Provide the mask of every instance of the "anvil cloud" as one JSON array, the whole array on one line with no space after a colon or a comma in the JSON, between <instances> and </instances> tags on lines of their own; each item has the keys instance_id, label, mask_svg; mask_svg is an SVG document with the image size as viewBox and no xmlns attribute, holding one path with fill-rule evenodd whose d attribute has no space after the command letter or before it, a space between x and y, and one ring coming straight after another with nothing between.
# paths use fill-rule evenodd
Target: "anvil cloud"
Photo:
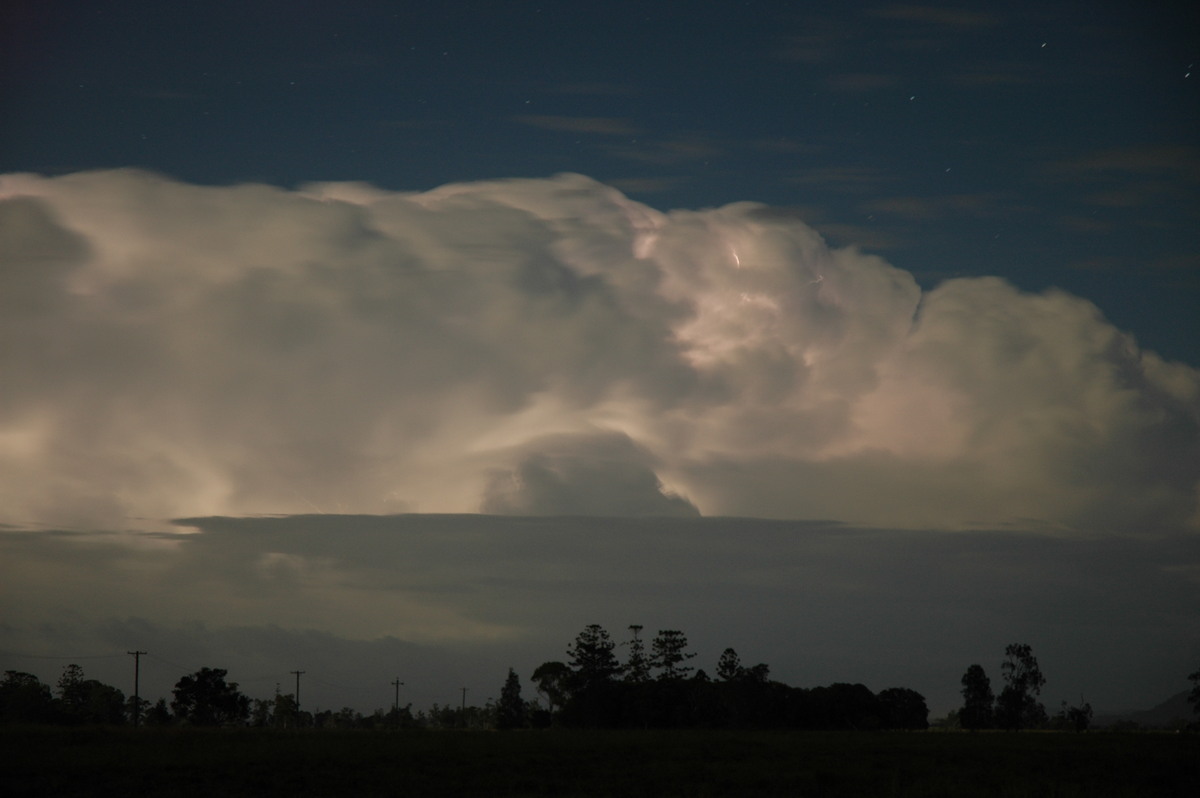
<instances>
[{"instance_id":1,"label":"anvil cloud","mask_svg":"<svg viewBox=\"0 0 1200 798\"><path fill-rule=\"evenodd\" d=\"M753 203L661 213L581 175L448 185L425 193L394 193L355 183L314 184L292 191L262 185L198 186L139 171L116 169L49 178L19 173L0 178L0 520L18 527L136 528L183 516L332 512L486 512L528 515L733 515L947 528L981 525L1127 534L1195 529L1200 468L1200 371L1142 350L1088 301L1057 291L1030 296L995 278L952 279L923 294L911 275L855 248L834 249L793 213Z\"/></svg>"}]
</instances>

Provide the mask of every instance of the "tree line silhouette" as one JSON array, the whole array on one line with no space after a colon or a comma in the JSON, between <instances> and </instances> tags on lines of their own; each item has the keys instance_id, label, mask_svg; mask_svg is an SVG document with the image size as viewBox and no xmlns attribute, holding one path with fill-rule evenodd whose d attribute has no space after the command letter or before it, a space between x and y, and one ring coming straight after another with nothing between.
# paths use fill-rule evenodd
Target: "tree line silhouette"
<instances>
[{"instance_id":1,"label":"tree line silhouette","mask_svg":"<svg viewBox=\"0 0 1200 798\"><path fill-rule=\"evenodd\" d=\"M769 668L764 662L745 668L735 650L727 647L719 658L714 678L688 664L696 655L688 650L687 635L678 630L659 630L647 650L637 625L629 627L628 656L623 664L616 656L616 645L603 626L587 625L568 650L568 662L552 661L540 665L531 677L549 708L536 710L528 720L534 727L556 723L568 727L609 728L687 728L920 729L928 728L928 710L923 696L908 688L892 687L875 694L863 685L842 683L808 689L794 687L769 679ZM514 709L502 696L500 709Z\"/></svg>"},{"instance_id":2,"label":"tree line silhouette","mask_svg":"<svg viewBox=\"0 0 1200 798\"><path fill-rule=\"evenodd\" d=\"M617 658L617 645L601 625L587 625L566 651L567 661L545 661L530 676L539 698L523 699L519 675L510 667L497 702L468 707L464 699L460 707L435 705L414 715L410 704L366 716L349 708L312 713L301 711L296 696L277 690L272 699L252 699L243 694L224 669L204 667L178 679L169 704L163 697L152 703L85 676L80 665L68 664L53 690L32 674L8 669L0 681L0 724L122 725L222 727L427 729L616 728L638 729L705 728L840 730L921 730L929 727L925 697L910 688L893 687L874 693L863 684L837 683L805 689L771 680L766 663L744 666L735 650L727 647L718 659L713 677L687 663L696 657L680 630L660 630L647 648L639 625L630 625L624 662ZM962 706L949 714L942 725L968 730L1045 728L1087 730L1093 714L1090 704L1066 705L1052 719L1038 698L1046 680L1028 644L1010 644L1001 665L1003 686L997 696L981 664L971 664L961 679ZM1200 672L1187 676L1193 685L1188 699L1200 715Z\"/></svg>"}]
</instances>

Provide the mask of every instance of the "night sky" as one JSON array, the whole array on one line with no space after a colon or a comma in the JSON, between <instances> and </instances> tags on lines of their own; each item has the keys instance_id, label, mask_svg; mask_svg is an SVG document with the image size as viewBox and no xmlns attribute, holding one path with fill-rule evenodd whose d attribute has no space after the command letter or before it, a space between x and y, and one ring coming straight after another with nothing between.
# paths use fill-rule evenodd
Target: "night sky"
<instances>
[{"instance_id":1,"label":"night sky","mask_svg":"<svg viewBox=\"0 0 1200 798\"><path fill-rule=\"evenodd\" d=\"M0 171L63 172L134 165L204 185L259 181L290 188L309 181L360 180L395 191L427 190L449 182L581 172L658 209L699 208L749 200L791 210L837 245L856 244L913 273L926 288L952 276L996 274L1031 292L1056 286L1095 301L1112 321L1164 356L1200 365L1198 183L1200 18L1191 3L1002 2L978 6L860 3L626 3L175 2L70 3L17 1L5 26L4 107Z\"/></svg>"},{"instance_id":2,"label":"night sky","mask_svg":"<svg viewBox=\"0 0 1200 798\"><path fill-rule=\"evenodd\" d=\"M750 2L69 2L16 0L0 11L0 533L0 665L55 678L69 657L122 687L130 649L163 658L145 677L163 694L182 673L215 665L263 696L291 670L308 668L323 708L384 706L399 671L418 707L451 700L469 680L481 702L514 665L525 679L591 622L689 631L709 673L726 644L795 685L848 681L917 688L940 714L954 706L961 672L981 661L997 683L1004 645L1026 641L1043 654L1051 709L1083 690L1098 708L1151 705L1183 689L1200 656L1200 14L1191 3L1078 2L961 4Z\"/></svg>"}]
</instances>

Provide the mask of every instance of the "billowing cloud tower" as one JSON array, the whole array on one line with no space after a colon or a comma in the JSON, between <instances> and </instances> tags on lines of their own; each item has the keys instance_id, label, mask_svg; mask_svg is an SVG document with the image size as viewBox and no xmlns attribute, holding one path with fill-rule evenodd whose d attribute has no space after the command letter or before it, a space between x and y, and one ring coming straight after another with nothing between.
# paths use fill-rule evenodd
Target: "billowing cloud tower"
<instances>
[{"instance_id":1,"label":"billowing cloud tower","mask_svg":"<svg viewBox=\"0 0 1200 798\"><path fill-rule=\"evenodd\" d=\"M993 277L949 280L924 295L910 274L855 249L833 249L793 215L750 202L701 211L658 212L582 175L450 185L425 193L393 193L356 183L316 184L293 192L260 185L207 187L126 170L0 178L0 496L5 524L126 528L186 515L322 512L475 512L604 515L744 515L946 527L1006 525L1126 533L1195 527L1200 463L1200 372L1141 350L1087 301L1059 292L1028 295Z\"/></svg>"}]
</instances>

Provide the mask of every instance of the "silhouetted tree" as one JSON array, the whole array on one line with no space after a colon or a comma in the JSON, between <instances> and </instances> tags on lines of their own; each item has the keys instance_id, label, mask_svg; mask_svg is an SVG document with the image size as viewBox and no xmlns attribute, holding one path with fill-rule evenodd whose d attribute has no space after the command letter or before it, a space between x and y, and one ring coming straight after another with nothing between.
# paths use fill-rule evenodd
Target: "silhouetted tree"
<instances>
[{"instance_id":1,"label":"silhouetted tree","mask_svg":"<svg viewBox=\"0 0 1200 798\"><path fill-rule=\"evenodd\" d=\"M125 717L130 719L139 718L145 718L152 705L149 700L138 696L131 695L126 698L125 713Z\"/></svg>"},{"instance_id":2,"label":"silhouetted tree","mask_svg":"<svg viewBox=\"0 0 1200 798\"><path fill-rule=\"evenodd\" d=\"M84 698L83 702L81 722L91 724L120 725L126 723L126 698L122 690L93 679L84 681L81 687Z\"/></svg>"},{"instance_id":3,"label":"silhouetted tree","mask_svg":"<svg viewBox=\"0 0 1200 798\"><path fill-rule=\"evenodd\" d=\"M958 729L963 728L960 721L960 710L955 709L948 712L946 716L935 720L931 725L944 729Z\"/></svg>"},{"instance_id":4,"label":"silhouetted tree","mask_svg":"<svg viewBox=\"0 0 1200 798\"><path fill-rule=\"evenodd\" d=\"M58 704L62 721L67 723L117 725L125 723L125 695L118 689L93 679L86 679L82 668L74 663L66 666L57 684L59 695Z\"/></svg>"},{"instance_id":5,"label":"silhouetted tree","mask_svg":"<svg viewBox=\"0 0 1200 798\"><path fill-rule=\"evenodd\" d=\"M628 642L629 654L624 670L624 677L626 681L634 683L641 683L649 680L649 664L645 655L644 644L639 635L643 627L639 625L630 625L628 628L632 636Z\"/></svg>"},{"instance_id":6,"label":"silhouetted tree","mask_svg":"<svg viewBox=\"0 0 1200 798\"><path fill-rule=\"evenodd\" d=\"M146 725L159 727L171 725L172 717L165 698L159 698L157 701L144 716L144 721Z\"/></svg>"},{"instance_id":7,"label":"silhouetted tree","mask_svg":"<svg viewBox=\"0 0 1200 798\"><path fill-rule=\"evenodd\" d=\"M679 630L661 630L655 638L647 665L658 670L653 680L615 679L622 671L613 654L614 645L602 626L588 625L568 650L570 665L547 661L534 672L533 679L554 707L562 697L559 721L564 726L605 728L789 728L823 730L928 729L928 708L923 695L905 687L890 688L876 695L862 684L837 684L805 690L769 680L769 667L764 662L746 669L732 648L725 649L718 663L716 682L700 670L688 679L687 661L696 655L687 651L688 639ZM536 728L549 724L549 717L526 716ZM636 640L642 627L631 627Z\"/></svg>"},{"instance_id":8,"label":"silhouetted tree","mask_svg":"<svg viewBox=\"0 0 1200 798\"><path fill-rule=\"evenodd\" d=\"M697 655L686 652L688 641L683 632L676 630L660 630L653 641L651 649L650 666L659 670L658 676L659 680L672 680L685 678L693 668L682 664Z\"/></svg>"},{"instance_id":9,"label":"silhouetted tree","mask_svg":"<svg viewBox=\"0 0 1200 798\"><path fill-rule=\"evenodd\" d=\"M749 668L743 669L742 678L747 681L766 684L769 680L769 666L764 663L759 663Z\"/></svg>"},{"instance_id":10,"label":"silhouetted tree","mask_svg":"<svg viewBox=\"0 0 1200 798\"><path fill-rule=\"evenodd\" d=\"M344 707L338 711L327 710L319 713L314 717L314 724L316 728L329 729L361 729L371 727L367 719L359 712L349 707ZM411 712L411 703L401 707L394 706L381 715L378 727L391 729L406 728L414 728L415 720Z\"/></svg>"},{"instance_id":11,"label":"silhouetted tree","mask_svg":"<svg viewBox=\"0 0 1200 798\"><path fill-rule=\"evenodd\" d=\"M1011 730L1034 727L1044 722L1046 718L1045 708L1036 699L1045 683L1045 679L1041 672L1030 646L1026 644L1010 644L1005 650L1006 658L1002 665L1003 677L1006 683L996 703L997 722L1004 728Z\"/></svg>"},{"instance_id":12,"label":"silhouetted tree","mask_svg":"<svg viewBox=\"0 0 1200 798\"><path fill-rule=\"evenodd\" d=\"M576 638L572 646L568 651L570 665L573 670L573 686L577 689L585 689L609 682L620 673L620 666L613 652L615 646L607 631L597 624L590 624Z\"/></svg>"},{"instance_id":13,"label":"silhouetted tree","mask_svg":"<svg viewBox=\"0 0 1200 798\"><path fill-rule=\"evenodd\" d=\"M561 708L567 700L569 682L571 675L571 670L566 664L558 661L550 661L542 664L532 673L532 679L538 692L546 696L549 711L552 715L556 706Z\"/></svg>"},{"instance_id":14,"label":"silhouetted tree","mask_svg":"<svg viewBox=\"0 0 1200 798\"><path fill-rule=\"evenodd\" d=\"M54 701L49 687L32 674L7 669L0 681L0 722L11 723L45 723L53 720L54 710Z\"/></svg>"},{"instance_id":15,"label":"silhouetted tree","mask_svg":"<svg viewBox=\"0 0 1200 798\"><path fill-rule=\"evenodd\" d=\"M427 728L436 729L453 729L465 727L465 709L448 705L441 705L434 703L426 715L424 712L424 722Z\"/></svg>"},{"instance_id":16,"label":"silhouetted tree","mask_svg":"<svg viewBox=\"0 0 1200 798\"><path fill-rule=\"evenodd\" d=\"M781 725L786 711L786 687L769 681L769 667L763 662L748 668L743 666L739 656L733 648L725 648L717 662L717 680L706 686L699 677L704 672L700 670L691 682L694 694L690 697L693 707L693 721L704 725L740 728Z\"/></svg>"},{"instance_id":17,"label":"silhouetted tree","mask_svg":"<svg viewBox=\"0 0 1200 798\"><path fill-rule=\"evenodd\" d=\"M525 724L526 717L525 704L521 697L521 689L518 676L513 669L509 668L507 677L502 689L497 709L496 727L503 730L522 728Z\"/></svg>"},{"instance_id":18,"label":"silhouetted tree","mask_svg":"<svg viewBox=\"0 0 1200 798\"><path fill-rule=\"evenodd\" d=\"M1075 706L1069 706L1066 701L1062 702L1060 711L1055 720L1055 727L1061 729L1072 729L1076 732L1084 732L1089 728L1093 715L1093 710L1090 704L1084 701L1082 697L1080 704Z\"/></svg>"},{"instance_id":19,"label":"silhouetted tree","mask_svg":"<svg viewBox=\"0 0 1200 798\"><path fill-rule=\"evenodd\" d=\"M744 675L737 652L732 648L726 648L721 655L717 667L717 676L722 680L728 682L737 680Z\"/></svg>"},{"instance_id":20,"label":"silhouetted tree","mask_svg":"<svg viewBox=\"0 0 1200 798\"><path fill-rule=\"evenodd\" d=\"M875 696L868 688L861 684L836 683L825 687L817 687L805 692L803 700L803 724L804 728L833 730L842 729L867 730L878 729L882 722L879 704Z\"/></svg>"},{"instance_id":21,"label":"silhouetted tree","mask_svg":"<svg viewBox=\"0 0 1200 798\"><path fill-rule=\"evenodd\" d=\"M251 707L249 715L249 722L252 727L261 728L271 725L271 710L274 704L274 700L256 699L251 699Z\"/></svg>"},{"instance_id":22,"label":"silhouetted tree","mask_svg":"<svg viewBox=\"0 0 1200 798\"><path fill-rule=\"evenodd\" d=\"M84 697L82 686L84 681L84 673L82 667L76 664L68 664L64 668L56 686L58 697L59 706L64 716L74 719L81 715Z\"/></svg>"},{"instance_id":23,"label":"silhouetted tree","mask_svg":"<svg viewBox=\"0 0 1200 798\"><path fill-rule=\"evenodd\" d=\"M561 716L567 725L580 725L592 727L604 727L614 725L622 710L616 694L614 678L622 671L613 651L615 646L606 630L595 623L586 627L577 637L568 652L571 671L568 681L569 698L564 707Z\"/></svg>"},{"instance_id":24,"label":"silhouetted tree","mask_svg":"<svg viewBox=\"0 0 1200 798\"><path fill-rule=\"evenodd\" d=\"M170 704L175 717L189 724L197 726L231 725L244 722L249 715L250 700L238 691L236 683L225 683L226 670L203 667L194 674L182 677L173 688L174 701Z\"/></svg>"},{"instance_id":25,"label":"silhouetted tree","mask_svg":"<svg viewBox=\"0 0 1200 798\"><path fill-rule=\"evenodd\" d=\"M426 728L435 729L473 729L480 730L494 728L496 721L496 706L490 699L483 707L471 705L463 706L439 705L435 703L424 717L424 724Z\"/></svg>"},{"instance_id":26,"label":"silhouetted tree","mask_svg":"<svg viewBox=\"0 0 1200 798\"><path fill-rule=\"evenodd\" d=\"M1188 678L1193 684L1193 686L1188 697L1188 701L1192 704L1194 713L1200 715L1200 668L1197 671L1189 675Z\"/></svg>"},{"instance_id":27,"label":"silhouetted tree","mask_svg":"<svg viewBox=\"0 0 1200 798\"><path fill-rule=\"evenodd\" d=\"M277 728L294 728L307 724L303 722L302 715L294 694L282 694L277 687L271 706L271 725Z\"/></svg>"},{"instance_id":28,"label":"silhouetted tree","mask_svg":"<svg viewBox=\"0 0 1200 798\"><path fill-rule=\"evenodd\" d=\"M877 694L876 698L879 704L882 726L889 729L923 730L928 728L928 710L925 697L913 690L905 688L888 688Z\"/></svg>"},{"instance_id":29,"label":"silhouetted tree","mask_svg":"<svg viewBox=\"0 0 1200 798\"><path fill-rule=\"evenodd\" d=\"M973 664L968 668L961 681L964 704L957 717L962 727L972 731L989 728L993 725L993 713L994 695L991 688L990 681L981 665Z\"/></svg>"},{"instance_id":30,"label":"silhouetted tree","mask_svg":"<svg viewBox=\"0 0 1200 798\"><path fill-rule=\"evenodd\" d=\"M412 711L412 704L409 703L401 707L394 707L390 709L382 716L380 725L392 729L402 729L413 728L418 725ZM364 720L361 714L356 714L352 725L345 714L350 708L343 708L334 718L336 728L364 727Z\"/></svg>"}]
</instances>

